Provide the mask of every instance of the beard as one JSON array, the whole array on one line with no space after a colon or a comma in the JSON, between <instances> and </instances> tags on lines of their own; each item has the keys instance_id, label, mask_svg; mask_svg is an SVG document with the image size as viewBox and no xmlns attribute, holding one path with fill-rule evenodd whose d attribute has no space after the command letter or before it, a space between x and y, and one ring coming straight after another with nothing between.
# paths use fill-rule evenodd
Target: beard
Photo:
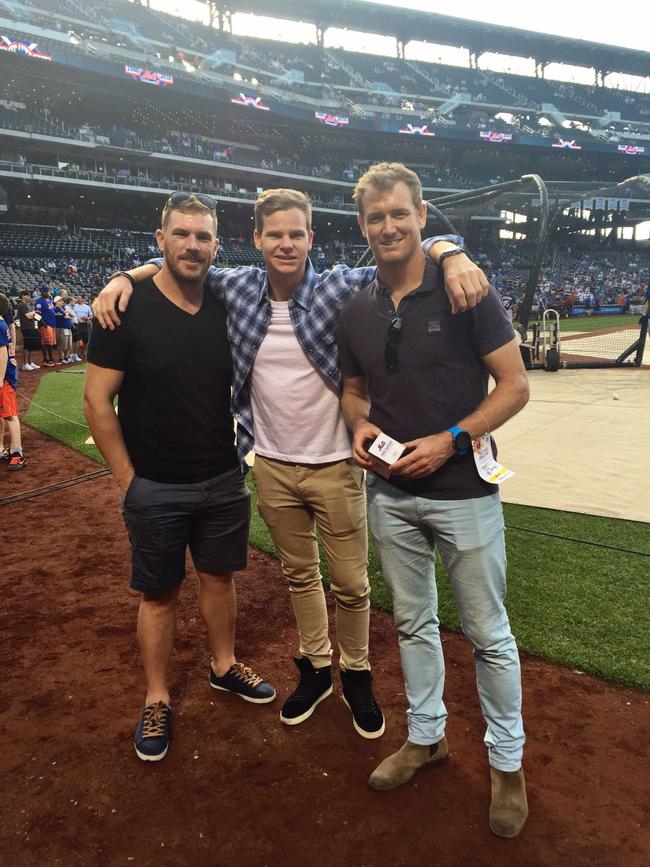
<instances>
[{"instance_id":1,"label":"beard","mask_svg":"<svg viewBox=\"0 0 650 867\"><path fill-rule=\"evenodd\" d=\"M170 272L179 285L202 285L205 276L210 266L210 260L202 261L198 259L189 259L189 261L195 261L200 263L201 267L199 271L188 274L182 270L184 259L175 258L173 260L171 256L165 256L164 260L167 267Z\"/></svg>"}]
</instances>

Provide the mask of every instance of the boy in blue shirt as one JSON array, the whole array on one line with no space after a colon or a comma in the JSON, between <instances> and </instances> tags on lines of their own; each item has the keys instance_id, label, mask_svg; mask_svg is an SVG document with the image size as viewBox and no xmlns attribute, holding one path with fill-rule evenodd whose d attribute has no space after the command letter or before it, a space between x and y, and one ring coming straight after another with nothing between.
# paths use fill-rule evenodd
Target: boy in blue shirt
<instances>
[{"instance_id":1,"label":"boy in blue shirt","mask_svg":"<svg viewBox=\"0 0 650 867\"><path fill-rule=\"evenodd\" d=\"M0 458L8 463L10 470L21 470L27 464L22 451L21 435L17 409L16 392L18 377L14 348L9 327L2 318L9 308L9 301L6 295L0 293L0 444L3 443L5 420L10 431L10 447L8 451L0 447Z\"/></svg>"}]
</instances>

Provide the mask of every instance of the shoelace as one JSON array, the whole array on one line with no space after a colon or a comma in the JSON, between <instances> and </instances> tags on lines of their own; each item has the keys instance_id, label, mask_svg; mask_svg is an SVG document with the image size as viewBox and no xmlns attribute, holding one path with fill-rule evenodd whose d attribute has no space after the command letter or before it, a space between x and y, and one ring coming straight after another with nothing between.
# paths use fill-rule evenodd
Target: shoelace
<instances>
[{"instance_id":1,"label":"shoelace","mask_svg":"<svg viewBox=\"0 0 650 867\"><path fill-rule=\"evenodd\" d=\"M161 701L151 706L145 708L143 724L143 737L146 738L163 736L164 735L167 718L170 712L170 708Z\"/></svg>"},{"instance_id":2,"label":"shoelace","mask_svg":"<svg viewBox=\"0 0 650 867\"><path fill-rule=\"evenodd\" d=\"M250 686L254 687L262 682L262 678L257 675L254 671L239 661L232 666L231 671L234 677Z\"/></svg>"},{"instance_id":3,"label":"shoelace","mask_svg":"<svg viewBox=\"0 0 650 867\"><path fill-rule=\"evenodd\" d=\"M356 713L361 714L376 714L379 710L371 690L368 687L368 690L351 689L347 689L347 697L350 704Z\"/></svg>"},{"instance_id":4,"label":"shoelace","mask_svg":"<svg viewBox=\"0 0 650 867\"><path fill-rule=\"evenodd\" d=\"M311 698L313 691L316 687L317 683L317 675L310 673L301 673L300 681L296 689L290 698L297 701L305 701Z\"/></svg>"}]
</instances>

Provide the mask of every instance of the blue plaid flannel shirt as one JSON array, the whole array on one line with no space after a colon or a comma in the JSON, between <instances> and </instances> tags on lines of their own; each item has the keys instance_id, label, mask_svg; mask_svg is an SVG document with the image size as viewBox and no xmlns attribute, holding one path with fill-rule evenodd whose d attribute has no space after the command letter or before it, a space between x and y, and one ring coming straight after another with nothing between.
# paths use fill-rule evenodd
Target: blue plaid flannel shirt
<instances>
[{"instance_id":1,"label":"blue plaid flannel shirt","mask_svg":"<svg viewBox=\"0 0 650 867\"><path fill-rule=\"evenodd\" d=\"M233 369L232 412L237 424L237 450L243 467L247 453L253 449L255 440L254 422L250 398L249 377L259 348L267 332L271 317L270 290L265 269L248 266L224 269L211 266L207 273L204 285L211 289L224 304L228 314L228 336L231 346ZM341 380L336 333L336 326L340 310L347 300L375 279L376 267L354 268L337 264L333 269L317 273L308 259L304 278L289 300L288 305L296 336L307 357L318 371L336 390L340 392ZM461 236L445 235L427 239L422 246L426 252L434 242L443 240L463 246ZM162 267L162 258L148 260Z\"/></svg>"}]
</instances>

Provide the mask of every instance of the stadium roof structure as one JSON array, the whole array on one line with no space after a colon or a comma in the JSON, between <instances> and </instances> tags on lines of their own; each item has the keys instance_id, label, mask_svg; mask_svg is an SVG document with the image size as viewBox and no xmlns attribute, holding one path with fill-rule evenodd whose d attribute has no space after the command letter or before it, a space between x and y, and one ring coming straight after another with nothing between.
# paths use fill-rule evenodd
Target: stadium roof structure
<instances>
[{"instance_id":1,"label":"stadium roof structure","mask_svg":"<svg viewBox=\"0 0 650 867\"><path fill-rule=\"evenodd\" d=\"M542 65L554 62L588 67L604 73L615 72L641 76L650 76L650 52L487 23L470 21L456 17L352 0L304 0L298 5L292 0L207 0L213 9L226 13L249 13L312 24L323 31L330 27L347 28L363 32L392 36L404 44L414 40L465 48L477 56L489 52L532 58Z\"/></svg>"}]
</instances>

